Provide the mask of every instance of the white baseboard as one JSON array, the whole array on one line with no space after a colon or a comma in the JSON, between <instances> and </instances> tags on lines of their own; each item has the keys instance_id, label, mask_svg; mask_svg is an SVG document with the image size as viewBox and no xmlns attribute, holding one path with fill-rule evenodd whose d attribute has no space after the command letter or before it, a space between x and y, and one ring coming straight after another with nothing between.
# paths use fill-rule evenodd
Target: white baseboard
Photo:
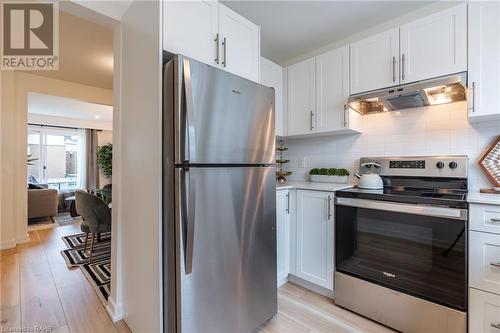
<instances>
[{"instance_id":1,"label":"white baseboard","mask_svg":"<svg viewBox=\"0 0 500 333\"><path fill-rule=\"evenodd\" d=\"M108 298L108 305L106 306L106 310L108 314L113 322L116 322L122 319L123 319L123 309L122 304L115 304L115 303L111 296L109 297Z\"/></svg>"},{"instance_id":2,"label":"white baseboard","mask_svg":"<svg viewBox=\"0 0 500 333\"><path fill-rule=\"evenodd\" d=\"M30 241L29 233L24 234L26 235L20 237L16 237L15 242L16 240L16 244L18 244L25 243Z\"/></svg>"},{"instance_id":3,"label":"white baseboard","mask_svg":"<svg viewBox=\"0 0 500 333\"><path fill-rule=\"evenodd\" d=\"M326 297L334 299L334 291L325 288L317 285L315 284L293 275L289 275L288 277L288 281L296 284L302 287L310 290Z\"/></svg>"},{"instance_id":4,"label":"white baseboard","mask_svg":"<svg viewBox=\"0 0 500 333\"><path fill-rule=\"evenodd\" d=\"M16 246L16 242L15 238L9 240L0 242L0 250L4 250L8 249L13 248Z\"/></svg>"},{"instance_id":5,"label":"white baseboard","mask_svg":"<svg viewBox=\"0 0 500 333\"><path fill-rule=\"evenodd\" d=\"M28 232L26 235L19 237L13 238L9 240L1 242L0 243L0 250L15 248L17 244L26 243L24 242L29 242L30 238Z\"/></svg>"},{"instance_id":6,"label":"white baseboard","mask_svg":"<svg viewBox=\"0 0 500 333\"><path fill-rule=\"evenodd\" d=\"M285 277L285 278L279 281L278 282L277 284L278 288L279 288L288 282L288 277Z\"/></svg>"}]
</instances>

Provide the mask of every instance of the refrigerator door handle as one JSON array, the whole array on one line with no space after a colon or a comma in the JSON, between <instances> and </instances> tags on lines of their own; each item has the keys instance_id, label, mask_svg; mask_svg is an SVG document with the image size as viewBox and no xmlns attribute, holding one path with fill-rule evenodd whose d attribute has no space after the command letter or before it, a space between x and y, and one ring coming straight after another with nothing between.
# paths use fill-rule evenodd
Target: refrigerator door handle
<instances>
[{"instance_id":1,"label":"refrigerator door handle","mask_svg":"<svg viewBox=\"0 0 500 333\"><path fill-rule=\"evenodd\" d=\"M181 187L183 204L182 225L184 236L184 261L185 273L186 275L192 273L193 262L194 240L195 217L196 199L195 190L196 192L196 176L191 173L187 167L181 171Z\"/></svg>"},{"instance_id":2,"label":"refrigerator door handle","mask_svg":"<svg viewBox=\"0 0 500 333\"><path fill-rule=\"evenodd\" d=\"M196 161L196 135L195 126L194 103L193 92L192 88L191 75L190 61L184 57L183 62L184 85L186 102L185 104L186 108L186 113L187 139L188 143L187 147L188 151L185 159L187 162L192 161Z\"/></svg>"}]
</instances>

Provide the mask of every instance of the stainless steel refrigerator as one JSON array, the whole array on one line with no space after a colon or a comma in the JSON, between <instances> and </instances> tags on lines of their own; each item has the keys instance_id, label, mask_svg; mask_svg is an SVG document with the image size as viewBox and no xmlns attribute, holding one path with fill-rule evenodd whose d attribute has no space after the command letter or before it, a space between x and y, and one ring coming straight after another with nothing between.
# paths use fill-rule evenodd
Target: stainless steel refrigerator
<instances>
[{"instance_id":1,"label":"stainless steel refrigerator","mask_svg":"<svg viewBox=\"0 0 500 333\"><path fill-rule=\"evenodd\" d=\"M164 66L164 124L163 159L164 163L163 196L163 262L164 326L166 332L210 332L251 333L277 313L276 238L275 141L274 116L274 90L213 67L176 54Z\"/></svg>"}]
</instances>

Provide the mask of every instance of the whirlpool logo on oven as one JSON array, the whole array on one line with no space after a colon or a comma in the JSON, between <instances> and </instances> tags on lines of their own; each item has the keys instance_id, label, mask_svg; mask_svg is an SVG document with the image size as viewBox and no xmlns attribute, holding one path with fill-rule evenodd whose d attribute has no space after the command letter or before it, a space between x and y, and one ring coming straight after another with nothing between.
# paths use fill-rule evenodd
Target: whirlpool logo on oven
<instances>
[{"instance_id":1,"label":"whirlpool logo on oven","mask_svg":"<svg viewBox=\"0 0 500 333\"><path fill-rule=\"evenodd\" d=\"M396 275L395 274L383 271L384 272L382 272L384 276L391 278L396 278Z\"/></svg>"}]
</instances>

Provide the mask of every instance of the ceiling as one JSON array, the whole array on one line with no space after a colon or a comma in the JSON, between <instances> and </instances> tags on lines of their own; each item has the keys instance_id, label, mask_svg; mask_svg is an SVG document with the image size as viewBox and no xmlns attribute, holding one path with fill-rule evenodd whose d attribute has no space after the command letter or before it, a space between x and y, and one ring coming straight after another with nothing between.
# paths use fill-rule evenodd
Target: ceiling
<instances>
[{"instance_id":1,"label":"ceiling","mask_svg":"<svg viewBox=\"0 0 500 333\"><path fill-rule=\"evenodd\" d=\"M29 93L28 100L28 113L47 116L69 118L83 120L87 120L107 122L112 122L113 116L113 107L111 106L85 102L69 98L62 97L37 93Z\"/></svg>"},{"instance_id":2,"label":"ceiling","mask_svg":"<svg viewBox=\"0 0 500 333\"><path fill-rule=\"evenodd\" d=\"M59 70L55 71L31 71L32 74L98 87L108 89L112 89L113 79L113 31L109 28L94 23L73 15L60 11L59 20L60 27L59 30Z\"/></svg>"},{"instance_id":3,"label":"ceiling","mask_svg":"<svg viewBox=\"0 0 500 333\"><path fill-rule=\"evenodd\" d=\"M227 6L261 27L261 54L266 58L278 63L282 63L311 51L346 38L352 35L432 3L428 1L261 1L257 0L251 1L227 1L221 1Z\"/></svg>"}]
</instances>

